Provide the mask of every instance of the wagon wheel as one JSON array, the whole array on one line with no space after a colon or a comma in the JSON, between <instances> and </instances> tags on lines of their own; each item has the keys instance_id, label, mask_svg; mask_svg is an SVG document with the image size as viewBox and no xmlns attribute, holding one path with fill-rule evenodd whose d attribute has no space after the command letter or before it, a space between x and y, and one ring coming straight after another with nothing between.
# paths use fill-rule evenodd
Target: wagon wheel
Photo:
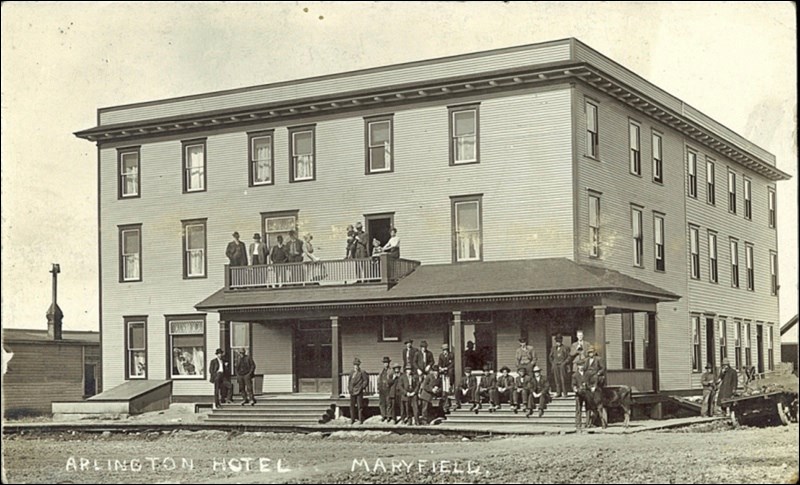
<instances>
[{"instance_id":1,"label":"wagon wheel","mask_svg":"<svg viewBox=\"0 0 800 485\"><path fill-rule=\"evenodd\" d=\"M786 426L790 424L789 409L784 404L783 400L778 400L777 405L776 403L778 414L783 425Z\"/></svg>"}]
</instances>

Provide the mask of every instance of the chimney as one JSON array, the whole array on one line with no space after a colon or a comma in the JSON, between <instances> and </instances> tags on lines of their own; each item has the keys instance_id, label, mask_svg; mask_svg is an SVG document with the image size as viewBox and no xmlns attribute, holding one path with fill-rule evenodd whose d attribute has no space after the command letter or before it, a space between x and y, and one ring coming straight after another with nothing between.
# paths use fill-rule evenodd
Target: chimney
<instances>
[{"instance_id":1,"label":"chimney","mask_svg":"<svg viewBox=\"0 0 800 485\"><path fill-rule=\"evenodd\" d=\"M57 303L57 276L60 272L60 265L55 263L54 263L50 272L52 275L52 302L46 314L48 327L48 337L53 340L62 340L62 329L63 313Z\"/></svg>"}]
</instances>

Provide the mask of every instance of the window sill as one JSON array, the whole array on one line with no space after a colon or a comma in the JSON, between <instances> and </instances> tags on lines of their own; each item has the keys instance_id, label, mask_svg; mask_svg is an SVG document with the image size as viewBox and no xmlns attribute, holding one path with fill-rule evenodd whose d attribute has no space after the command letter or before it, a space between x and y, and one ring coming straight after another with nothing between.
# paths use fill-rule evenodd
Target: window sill
<instances>
[{"instance_id":1,"label":"window sill","mask_svg":"<svg viewBox=\"0 0 800 485\"><path fill-rule=\"evenodd\" d=\"M450 162L450 166L458 166L471 165L475 165L480 164L480 160L473 160L471 161L457 161L459 162L454 161Z\"/></svg>"},{"instance_id":2,"label":"window sill","mask_svg":"<svg viewBox=\"0 0 800 485\"><path fill-rule=\"evenodd\" d=\"M368 171L364 174L366 175L374 175L392 173L394 172L393 168L389 169L383 170L377 170Z\"/></svg>"},{"instance_id":3,"label":"window sill","mask_svg":"<svg viewBox=\"0 0 800 485\"><path fill-rule=\"evenodd\" d=\"M119 280L119 283L138 283L144 281L141 279L137 279L139 280Z\"/></svg>"},{"instance_id":4,"label":"window sill","mask_svg":"<svg viewBox=\"0 0 800 485\"><path fill-rule=\"evenodd\" d=\"M254 183L250 182L249 187L253 188L254 187L271 186L275 185L273 180L269 182Z\"/></svg>"},{"instance_id":5,"label":"window sill","mask_svg":"<svg viewBox=\"0 0 800 485\"><path fill-rule=\"evenodd\" d=\"M595 157L587 154L583 154L583 157L587 159L602 163L602 161L599 157Z\"/></svg>"},{"instance_id":6,"label":"window sill","mask_svg":"<svg viewBox=\"0 0 800 485\"><path fill-rule=\"evenodd\" d=\"M312 182L316 180L315 178L309 178L307 179L293 179L288 182L291 183L297 183L308 182Z\"/></svg>"},{"instance_id":7,"label":"window sill","mask_svg":"<svg viewBox=\"0 0 800 485\"><path fill-rule=\"evenodd\" d=\"M199 276L190 276L184 275L183 278L185 280L203 280L208 278L208 276L207 275Z\"/></svg>"},{"instance_id":8,"label":"window sill","mask_svg":"<svg viewBox=\"0 0 800 485\"><path fill-rule=\"evenodd\" d=\"M664 186L664 183L662 179L662 181L654 180L656 179L652 180L653 183L659 186Z\"/></svg>"}]
</instances>

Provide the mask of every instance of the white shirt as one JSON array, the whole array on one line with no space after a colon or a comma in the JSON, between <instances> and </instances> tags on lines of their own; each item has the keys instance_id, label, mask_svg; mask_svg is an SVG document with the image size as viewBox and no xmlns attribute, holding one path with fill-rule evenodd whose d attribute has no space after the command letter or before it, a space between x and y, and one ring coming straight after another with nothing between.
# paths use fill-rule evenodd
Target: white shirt
<instances>
[{"instance_id":1,"label":"white shirt","mask_svg":"<svg viewBox=\"0 0 800 485\"><path fill-rule=\"evenodd\" d=\"M253 245L254 249L253 250L253 255L258 255L260 254L259 251L260 242L254 242Z\"/></svg>"},{"instance_id":2,"label":"white shirt","mask_svg":"<svg viewBox=\"0 0 800 485\"><path fill-rule=\"evenodd\" d=\"M398 247L399 247L400 241L400 240L399 236L392 236L384 247L384 250L387 250L391 248Z\"/></svg>"}]
</instances>

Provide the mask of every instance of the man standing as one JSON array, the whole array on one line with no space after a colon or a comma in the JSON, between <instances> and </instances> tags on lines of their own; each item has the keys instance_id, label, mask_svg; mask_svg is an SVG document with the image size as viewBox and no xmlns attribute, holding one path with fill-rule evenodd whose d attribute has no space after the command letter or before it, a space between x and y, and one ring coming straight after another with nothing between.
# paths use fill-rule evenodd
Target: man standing
<instances>
[{"instance_id":1,"label":"man standing","mask_svg":"<svg viewBox=\"0 0 800 485\"><path fill-rule=\"evenodd\" d=\"M433 366L435 362L433 353L428 349L428 344L426 340L420 342L420 347L418 357L418 366L417 364L419 374L427 374L430 370L431 366Z\"/></svg>"},{"instance_id":2,"label":"man standing","mask_svg":"<svg viewBox=\"0 0 800 485\"><path fill-rule=\"evenodd\" d=\"M563 341L563 337L560 335L555 336L555 345L552 349L550 355L550 360L553 371L553 375L555 382L557 395L556 397L567 396L568 391L567 382L567 368L569 361L569 351L562 345Z\"/></svg>"},{"instance_id":3,"label":"man standing","mask_svg":"<svg viewBox=\"0 0 800 485\"><path fill-rule=\"evenodd\" d=\"M392 366L393 372L389 378L388 403L388 409L390 420L390 422L398 423L397 416L397 408L401 401L401 396L399 392L399 382L402 377L401 369L402 365L398 362Z\"/></svg>"},{"instance_id":4,"label":"man standing","mask_svg":"<svg viewBox=\"0 0 800 485\"><path fill-rule=\"evenodd\" d=\"M605 368L601 358L597 355L594 347L589 347L587 354L587 358L584 365L586 374L588 375L589 379L596 382L596 386L601 388L605 386Z\"/></svg>"},{"instance_id":5,"label":"man standing","mask_svg":"<svg viewBox=\"0 0 800 485\"><path fill-rule=\"evenodd\" d=\"M713 416L714 410L714 398L716 383L716 379L713 370L712 364L710 362L705 365L705 373L702 374L701 378L701 382L703 389L701 412L701 416L705 417L709 417Z\"/></svg>"},{"instance_id":6,"label":"man standing","mask_svg":"<svg viewBox=\"0 0 800 485\"><path fill-rule=\"evenodd\" d=\"M514 389L512 393L512 404L514 409L514 413L517 414L521 404L526 412L528 408L529 391L531 382L531 376L527 375L527 371L525 367L520 367L518 370L518 375L515 379L514 385Z\"/></svg>"},{"instance_id":7,"label":"man standing","mask_svg":"<svg viewBox=\"0 0 800 485\"><path fill-rule=\"evenodd\" d=\"M573 366L573 373L577 371L578 368L583 366L585 362L588 345L584 340L584 335L582 330L577 330L576 335L576 341L572 343L570 351L570 356Z\"/></svg>"},{"instance_id":8,"label":"man standing","mask_svg":"<svg viewBox=\"0 0 800 485\"><path fill-rule=\"evenodd\" d=\"M497 409L501 409L501 403L504 401L513 404L514 384L515 386L514 377L510 375L510 368L504 365L501 369L501 374L497 379L497 386L496 401L494 404Z\"/></svg>"},{"instance_id":9,"label":"man standing","mask_svg":"<svg viewBox=\"0 0 800 485\"><path fill-rule=\"evenodd\" d=\"M361 360L356 357L353 362L353 369L351 373L348 388L350 399L350 405L351 425L356 421L356 405L358 409L358 419L361 425L364 423L364 410L363 393L367 390L369 383L369 375L360 368Z\"/></svg>"},{"instance_id":10,"label":"man standing","mask_svg":"<svg viewBox=\"0 0 800 485\"><path fill-rule=\"evenodd\" d=\"M283 238L281 234L276 237L276 245L271 247L269 258L273 264L282 264L288 262L288 256L286 250L286 248L283 243ZM285 267L274 267L274 273L275 283L280 287L286 278Z\"/></svg>"},{"instance_id":11,"label":"man standing","mask_svg":"<svg viewBox=\"0 0 800 485\"><path fill-rule=\"evenodd\" d=\"M243 398L242 406L243 406L250 402L252 407L257 403L254 394L252 380L256 366L251 356L247 355L245 349L241 348L239 351L239 356L235 371L236 373L238 385Z\"/></svg>"},{"instance_id":12,"label":"man standing","mask_svg":"<svg viewBox=\"0 0 800 485\"><path fill-rule=\"evenodd\" d=\"M467 349L463 352L464 360L464 368L469 367L472 369L479 370L482 368L483 364L477 352L474 348L474 342L468 340L467 344Z\"/></svg>"},{"instance_id":13,"label":"man standing","mask_svg":"<svg viewBox=\"0 0 800 485\"><path fill-rule=\"evenodd\" d=\"M250 245L251 265L263 265L268 263L267 257L269 253L267 246L261 240L261 236L258 232L253 235L253 241Z\"/></svg>"},{"instance_id":14,"label":"man standing","mask_svg":"<svg viewBox=\"0 0 800 485\"><path fill-rule=\"evenodd\" d=\"M586 395L590 392L590 388L595 387L595 382L590 382L585 373L583 366L580 366L572 376L572 387L575 394L575 404L576 408L575 415L576 429L580 429L582 424L582 414L583 410L587 405ZM587 424L590 424L591 417L588 417L588 421ZM586 410L588 414L589 409Z\"/></svg>"},{"instance_id":15,"label":"man standing","mask_svg":"<svg viewBox=\"0 0 800 485\"><path fill-rule=\"evenodd\" d=\"M442 383L439 374L439 367L434 363L430 368L429 372L424 378L420 387L419 394L419 398L422 403L421 413L423 424L429 424L431 421L431 411L433 399L442 397Z\"/></svg>"},{"instance_id":16,"label":"man standing","mask_svg":"<svg viewBox=\"0 0 800 485\"><path fill-rule=\"evenodd\" d=\"M244 243L239 240L240 235L237 231L232 234L234 240L228 243L226 250L226 255L229 260L229 264L231 267L238 266L248 266L247 249Z\"/></svg>"},{"instance_id":17,"label":"man standing","mask_svg":"<svg viewBox=\"0 0 800 485\"><path fill-rule=\"evenodd\" d=\"M718 394L716 406L720 409L722 408L721 402L732 397L737 385L737 371L730 367L728 358L724 358L722 361L722 366L719 372L717 383ZM727 406L725 406L725 411L727 412Z\"/></svg>"},{"instance_id":18,"label":"man standing","mask_svg":"<svg viewBox=\"0 0 800 485\"><path fill-rule=\"evenodd\" d=\"M442 351L438 359L439 372L443 379L443 392L446 394L451 394L453 389L455 372L453 355L449 351L449 344L442 344Z\"/></svg>"},{"instance_id":19,"label":"man standing","mask_svg":"<svg viewBox=\"0 0 800 485\"><path fill-rule=\"evenodd\" d=\"M404 342L405 346L403 353L403 367L410 366L415 374L421 374L421 370L418 370L419 350L413 347L413 339L408 339Z\"/></svg>"},{"instance_id":20,"label":"man standing","mask_svg":"<svg viewBox=\"0 0 800 485\"><path fill-rule=\"evenodd\" d=\"M417 393L419 386L418 376L414 373L411 365L404 366L405 374L400 378L398 386L401 399L401 404L402 410L401 417L403 424L412 424L419 425L419 411L417 399Z\"/></svg>"},{"instance_id":21,"label":"man standing","mask_svg":"<svg viewBox=\"0 0 800 485\"><path fill-rule=\"evenodd\" d=\"M529 409L525 417L530 417L532 414L535 406L538 406L538 417L542 417L549 398L549 385L546 379L541 374L541 370L537 365L533 369L534 374L530 384Z\"/></svg>"},{"instance_id":22,"label":"man standing","mask_svg":"<svg viewBox=\"0 0 800 485\"><path fill-rule=\"evenodd\" d=\"M215 352L216 358L211 361L209 368L209 379L214 385L214 408L218 409L221 405L220 401L226 401L226 391L225 383L226 375L230 375L230 365L224 358L224 351L219 348Z\"/></svg>"},{"instance_id":23,"label":"man standing","mask_svg":"<svg viewBox=\"0 0 800 485\"><path fill-rule=\"evenodd\" d=\"M529 374L533 367L537 362L537 357L533 348L527 344L526 338L520 338L518 340L520 345L516 352L516 364L517 368L521 367L525 367Z\"/></svg>"},{"instance_id":24,"label":"man standing","mask_svg":"<svg viewBox=\"0 0 800 485\"><path fill-rule=\"evenodd\" d=\"M379 406L382 418L382 422L390 421L389 404L389 392L391 376L391 371L389 366L390 362L390 358L386 355L383 359L383 369L379 375L378 382Z\"/></svg>"},{"instance_id":25,"label":"man standing","mask_svg":"<svg viewBox=\"0 0 800 485\"><path fill-rule=\"evenodd\" d=\"M303 261L303 246L301 241L297 238L296 231L290 230L288 234L289 240L286 244L286 250L288 258L288 263L295 263Z\"/></svg>"}]
</instances>

